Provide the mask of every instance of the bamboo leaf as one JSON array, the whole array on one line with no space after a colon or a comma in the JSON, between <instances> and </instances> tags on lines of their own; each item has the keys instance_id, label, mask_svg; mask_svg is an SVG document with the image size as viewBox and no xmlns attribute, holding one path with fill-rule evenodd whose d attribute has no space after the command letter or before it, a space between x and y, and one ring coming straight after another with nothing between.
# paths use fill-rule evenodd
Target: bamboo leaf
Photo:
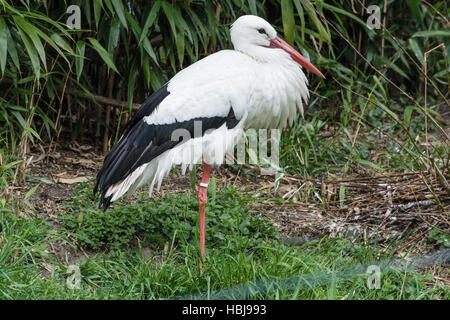
<instances>
[{"instance_id":1,"label":"bamboo leaf","mask_svg":"<svg viewBox=\"0 0 450 320\"><path fill-rule=\"evenodd\" d=\"M210 43L214 46L216 45L217 41L217 36L215 31L217 26L217 22L218 22L215 15L215 8L210 0L206 4L206 12L208 21L208 25L210 36Z\"/></svg>"},{"instance_id":2,"label":"bamboo leaf","mask_svg":"<svg viewBox=\"0 0 450 320\"><path fill-rule=\"evenodd\" d=\"M28 56L30 59L34 72L35 79L38 79L40 76L40 66L38 53L36 51L35 47L33 46L31 41L25 33L19 28L18 31L21 38L25 46Z\"/></svg>"},{"instance_id":3,"label":"bamboo leaf","mask_svg":"<svg viewBox=\"0 0 450 320\"><path fill-rule=\"evenodd\" d=\"M69 33L66 25L59 22L53 20L46 15L41 14L32 12L27 12L22 15L19 15L26 18L30 18L44 21L53 27L57 28L64 37L70 38L70 34Z\"/></svg>"},{"instance_id":4,"label":"bamboo leaf","mask_svg":"<svg viewBox=\"0 0 450 320\"><path fill-rule=\"evenodd\" d=\"M172 5L171 4L166 2L162 2L162 7L168 22L169 22L170 27L173 35L175 36L177 32L176 29L174 14Z\"/></svg>"},{"instance_id":5,"label":"bamboo leaf","mask_svg":"<svg viewBox=\"0 0 450 320\"><path fill-rule=\"evenodd\" d=\"M99 22L102 5L102 0L94 0L93 2L94 16L96 28L98 31L98 24Z\"/></svg>"},{"instance_id":6,"label":"bamboo leaf","mask_svg":"<svg viewBox=\"0 0 450 320\"><path fill-rule=\"evenodd\" d=\"M406 2L410 10L411 14L415 19L417 21L422 21L422 17L420 13L419 5L419 1L417 0L406 0Z\"/></svg>"},{"instance_id":7,"label":"bamboo leaf","mask_svg":"<svg viewBox=\"0 0 450 320\"><path fill-rule=\"evenodd\" d=\"M380 56L379 59L384 62L387 66L389 68L390 68L399 74L403 77L407 79L409 79L409 76L399 67L393 62L395 61L389 61L389 60L385 58Z\"/></svg>"},{"instance_id":8,"label":"bamboo leaf","mask_svg":"<svg viewBox=\"0 0 450 320\"><path fill-rule=\"evenodd\" d=\"M294 41L294 28L295 24L294 17L294 13L293 9L292 2L291 0L282 0L281 3L282 22L283 26L284 34L287 42L291 44L292 45Z\"/></svg>"},{"instance_id":9,"label":"bamboo leaf","mask_svg":"<svg viewBox=\"0 0 450 320\"><path fill-rule=\"evenodd\" d=\"M91 6L89 5L82 5L82 7L85 13L87 23L88 23L89 28L90 30L92 25L91 12Z\"/></svg>"},{"instance_id":10,"label":"bamboo leaf","mask_svg":"<svg viewBox=\"0 0 450 320\"><path fill-rule=\"evenodd\" d=\"M126 17L133 33L136 39L138 39L142 38L142 32L137 22L132 16L127 13L126 12ZM150 42L147 37L144 37L142 47L155 63L155 64L159 66L159 63L156 55Z\"/></svg>"},{"instance_id":11,"label":"bamboo leaf","mask_svg":"<svg viewBox=\"0 0 450 320\"><path fill-rule=\"evenodd\" d=\"M181 32L177 32L176 24L175 19L176 21L176 14L175 10L172 5L166 2L162 2L162 6L172 31L172 33L174 37L177 50L177 54L179 62L181 67L183 62L184 56L185 47L184 40L184 36Z\"/></svg>"},{"instance_id":12,"label":"bamboo leaf","mask_svg":"<svg viewBox=\"0 0 450 320\"><path fill-rule=\"evenodd\" d=\"M180 68L182 68L184 58L185 46L184 36L181 33L177 33L176 36L176 43L178 59L180 64Z\"/></svg>"},{"instance_id":13,"label":"bamboo leaf","mask_svg":"<svg viewBox=\"0 0 450 320\"><path fill-rule=\"evenodd\" d=\"M437 37L441 36L446 37L450 36L450 30L431 30L427 31L423 31L417 32L412 35L412 37Z\"/></svg>"},{"instance_id":14,"label":"bamboo leaf","mask_svg":"<svg viewBox=\"0 0 450 320\"><path fill-rule=\"evenodd\" d=\"M2 76L3 76L6 65L7 56L8 48L8 29L6 25L5 21L1 15L0 18L0 67Z\"/></svg>"},{"instance_id":15,"label":"bamboo leaf","mask_svg":"<svg viewBox=\"0 0 450 320\"><path fill-rule=\"evenodd\" d=\"M28 23L28 27L31 27L34 32L56 50L61 57L70 65L70 63L66 56L60 49L53 39L51 38L44 32L40 29L32 25L25 21L24 20L24 24L27 25ZM59 41L65 50L66 50L70 53L73 54L73 52L69 44L58 34L57 34L60 40ZM70 35L64 31L62 34L68 38L70 39Z\"/></svg>"},{"instance_id":16,"label":"bamboo leaf","mask_svg":"<svg viewBox=\"0 0 450 320\"><path fill-rule=\"evenodd\" d=\"M305 39L304 35L305 25L305 21L303 8L301 4L300 5L300 0L294 0L294 3L297 10L300 20L300 26L302 43L304 43Z\"/></svg>"},{"instance_id":17,"label":"bamboo leaf","mask_svg":"<svg viewBox=\"0 0 450 320\"><path fill-rule=\"evenodd\" d=\"M412 105L408 106L407 106L404 111L404 123L405 127L408 127L410 124L412 113L416 107Z\"/></svg>"},{"instance_id":18,"label":"bamboo leaf","mask_svg":"<svg viewBox=\"0 0 450 320\"><path fill-rule=\"evenodd\" d=\"M111 13L112 14L114 14L114 10L113 6L111 2L111 0L104 0L104 3L108 9Z\"/></svg>"},{"instance_id":19,"label":"bamboo leaf","mask_svg":"<svg viewBox=\"0 0 450 320\"><path fill-rule=\"evenodd\" d=\"M55 49L62 58L66 61L69 66L70 64L70 63L68 59L64 53L63 53L59 47L52 38L47 36L45 33L38 29L36 30L40 37L42 38ZM73 52L71 48L65 40L64 41L62 37L60 37L61 40L65 42L65 49L71 54L73 54Z\"/></svg>"},{"instance_id":20,"label":"bamboo leaf","mask_svg":"<svg viewBox=\"0 0 450 320\"><path fill-rule=\"evenodd\" d=\"M203 23L198 17L193 10L189 10L189 13L195 26L200 32L202 39L203 48L206 52L208 41L208 36L205 28Z\"/></svg>"},{"instance_id":21,"label":"bamboo leaf","mask_svg":"<svg viewBox=\"0 0 450 320\"><path fill-rule=\"evenodd\" d=\"M7 33L7 39L8 43L7 48L9 55L11 58L16 68L20 71L20 65L16 47L15 41L14 41L8 28L6 29Z\"/></svg>"},{"instance_id":22,"label":"bamboo leaf","mask_svg":"<svg viewBox=\"0 0 450 320\"><path fill-rule=\"evenodd\" d=\"M74 53L72 49L72 48L67 41L58 34L57 33L53 33L51 36L51 39L60 47L68 52L73 55ZM60 54L64 56L62 53Z\"/></svg>"},{"instance_id":23,"label":"bamboo leaf","mask_svg":"<svg viewBox=\"0 0 450 320\"><path fill-rule=\"evenodd\" d=\"M157 66L158 64L159 66L159 62L155 53L152 46L151 45L150 41L146 38L144 38L143 45L144 50L146 51L149 56L150 54L150 56Z\"/></svg>"},{"instance_id":24,"label":"bamboo leaf","mask_svg":"<svg viewBox=\"0 0 450 320\"><path fill-rule=\"evenodd\" d=\"M24 129L23 133L24 137L26 135L33 143L34 141L34 140L33 136L37 138L38 140L42 140L41 139L38 133L31 127L26 126Z\"/></svg>"},{"instance_id":25,"label":"bamboo leaf","mask_svg":"<svg viewBox=\"0 0 450 320\"><path fill-rule=\"evenodd\" d=\"M365 28L366 32L374 32L373 30L368 28L367 23L365 22L355 15L350 12L352 11L344 10L342 9L324 2L323 5L324 8L336 13L347 16L348 17L359 23L359 24Z\"/></svg>"},{"instance_id":26,"label":"bamboo leaf","mask_svg":"<svg viewBox=\"0 0 450 320\"><path fill-rule=\"evenodd\" d=\"M378 86L382 93L384 100L387 101L388 99L386 91L382 84L377 76L374 75L373 78L377 86Z\"/></svg>"},{"instance_id":27,"label":"bamboo leaf","mask_svg":"<svg viewBox=\"0 0 450 320\"><path fill-rule=\"evenodd\" d=\"M119 73L111 58L108 53L95 38L90 37L86 39L88 39L92 45L92 46L97 52L105 63L107 64L109 68L113 69L115 72L119 74Z\"/></svg>"},{"instance_id":28,"label":"bamboo leaf","mask_svg":"<svg viewBox=\"0 0 450 320\"><path fill-rule=\"evenodd\" d=\"M381 109L387 113L396 121L400 123L402 123L399 120L398 116L391 110L385 105L380 102L377 103L377 104Z\"/></svg>"},{"instance_id":29,"label":"bamboo leaf","mask_svg":"<svg viewBox=\"0 0 450 320\"><path fill-rule=\"evenodd\" d=\"M137 21L127 12L126 14L125 14L132 31L136 39L139 39L141 35L142 32L140 27Z\"/></svg>"},{"instance_id":30,"label":"bamboo leaf","mask_svg":"<svg viewBox=\"0 0 450 320\"><path fill-rule=\"evenodd\" d=\"M31 41L39 56L41 60L45 70L47 69L46 62L46 56L44 48L36 30L37 28L29 23L23 18L18 16L14 16L13 18L15 22L19 27L21 29L25 32Z\"/></svg>"},{"instance_id":31,"label":"bamboo leaf","mask_svg":"<svg viewBox=\"0 0 450 320\"><path fill-rule=\"evenodd\" d=\"M21 113L16 111L14 111L10 112L14 115L16 119L19 123L22 129L24 129L25 128L27 124Z\"/></svg>"},{"instance_id":32,"label":"bamboo leaf","mask_svg":"<svg viewBox=\"0 0 450 320\"><path fill-rule=\"evenodd\" d=\"M160 1L156 1L152 7L152 8L145 22L144 26L142 30L141 36L139 40L139 46L143 40L147 35L149 27L152 25L157 17L157 15L161 6L161 5Z\"/></svg>"},{"instance_id":33,"label":"bamboo leaf","mask_svg":"<svg viewBox=\"0 0 450 320\"><path fill-rule=\"evenodd\" d=\"M256 0L249 0L249 4L250 12L252 15L257 15L258 13L257 14Z\"/></svg>"},{"instance_id":34,"label":"bamboo leaf","mask_svg":"<svg viewBox=\"0 0 450 320\"><path fill-rule=\"evenodd\" d=\"M110 28L109 31L108 43L107 50L110 56L112 56L114 51L114 48L117 46L119 38L120 32L120 21L115 17L114 17L111 22Z\"/></svg>"},{"instance_id":35,"label":"bamboo leaf","mask_svg":"<svg viewBox=\"0 0 450 320\"><path fill-rule=\"evenodd\" d=\"M408 41L410 49L411 49L416 57L421 63L423 66L423 53L419 46L417 41L415 39L411 38Z\"/></svg>"},{"instance_id":36,"label":"bamboo leaf","mask_svg":"<svg viewBox=\"0 0 450 320\"><path fill-rule=\"evenodd\" d=\"M174 9L174 14L176 26L178 26L178 28L182 35L184 36L185 32L187 34L189 41L193 42L192 41L192 35L189 27L186 22L183 18L182 16L179 8L175 8L177 9Z\"/></svg>"},{"instance_id":37,"label":"bamboo leaf","mask_svg":"<svg viewBox=\"0 0 450 320\"><path fill-rule=\"evenodd\" d=\"M310 18L316 27L318 31L319 35L319 40L320 44L324 41L330 43L331 41L330 35L328 33L325 29L323 25L317 15L314 9L314 8L309 1L308 2L304 2L304 6L307 13Z\"/></svg>"},{"instance_id":38,"label":"bamboo leaf","mask_svg":"<svg viewBox=\"0 0 450 320\"><path fill-rule=\"evenodd\" d=\"M118 16L120 21L125 28L126 29L128 30L127 22L125 16L125 10L123 4L124 3L120 0L111 0L116 13L117 13Z\"/></svg>"},{"instance_id":39,"label":"bamboo leaf","mask_svg":"<svg viewBox=\"0 0 450 320\"><path fill-rule=\"evenodd\" d=\"M77 82L80 79L84 64L85 46L86 45L84 41L80 40L78 40L76 46L76 53L75 62L77 78Z\"/></svg>"}]
</instances>

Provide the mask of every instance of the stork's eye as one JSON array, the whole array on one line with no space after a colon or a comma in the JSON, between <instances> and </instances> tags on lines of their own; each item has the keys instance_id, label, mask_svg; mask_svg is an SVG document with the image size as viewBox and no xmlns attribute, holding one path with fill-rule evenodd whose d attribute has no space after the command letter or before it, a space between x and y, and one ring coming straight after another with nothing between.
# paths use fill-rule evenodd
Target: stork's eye
<instances>
[{"instance_id":1,"label":"stork's eye","mask_svg":"<svg viewBox=\"0 0 450 320\"><path fill-rule=\"evenodd\" d=\"M258 28L258 32L261 34L266 34L266 32L264 28L260 28L259 30Z\"/></svg>"}]
</instances>

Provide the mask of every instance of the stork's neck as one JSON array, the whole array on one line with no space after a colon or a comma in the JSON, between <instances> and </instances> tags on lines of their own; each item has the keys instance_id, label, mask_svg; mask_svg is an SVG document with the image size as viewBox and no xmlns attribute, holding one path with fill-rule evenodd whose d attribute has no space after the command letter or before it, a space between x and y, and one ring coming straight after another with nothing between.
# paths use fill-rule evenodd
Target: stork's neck
<instances>
[{"instance_id":1,"label":"stork's neck","mask_svg":"<svg viewBox=\"0 0 450 320\"><path fill-rule=\"evenodd\" d=\"M289 65L296 64L289 55L289 54L282 50L281 49L265 47L251 44L239 44L235 46L235 50L247 55L259 62L275 64L282 65Z\"/></svg>"}]
</instances>

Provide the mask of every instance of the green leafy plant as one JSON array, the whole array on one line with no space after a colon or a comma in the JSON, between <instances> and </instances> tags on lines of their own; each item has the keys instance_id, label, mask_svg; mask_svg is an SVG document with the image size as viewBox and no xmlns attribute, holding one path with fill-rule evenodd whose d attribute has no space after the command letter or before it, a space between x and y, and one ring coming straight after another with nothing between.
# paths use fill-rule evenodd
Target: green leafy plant
<instances>
[{"instance_id":1,"label":"green leafy plant","mask_svg":"<svg viewBox=\"0 0 450 320\"><path fill-rule=\"evenodd\" d=\"M450 234L437 229L434 229L430 231L429 236L430 240L434 241L438 245L439 245L441 249L450 247Z\"/></svg>"},{"instance_id":2,"label":"green leafy plant","mask_svg":"<svg viewBox=\"0 0 450 320\"><path fill-rule=\"evenodd\" d=\"M74 202L66 203L67 211L59 216L62 224L75 238L80 245L91 248L120 248L130 244L134 240L140 239L144 244L162 247L166 241L170 241L174 238L183 239L183 243L195 244L198 237L198 205L195 197L185 195L175 196L167 196L161 201L142 199L130 205L119 205L110 210L104 212L95 208L95 199L92 195L92 189L85 184L77 188L74 192ZM276 234L275 228L267 221L250 214L245 198L232 188L225 188L216 196L211 194L206 213L208 229L206 239L210 247L224 246L229 238L246 238L250 240L249 245L253 246L263 239L273 239ZM233 246L233 241L228 244Z\"/></svg>"}]
</instances>

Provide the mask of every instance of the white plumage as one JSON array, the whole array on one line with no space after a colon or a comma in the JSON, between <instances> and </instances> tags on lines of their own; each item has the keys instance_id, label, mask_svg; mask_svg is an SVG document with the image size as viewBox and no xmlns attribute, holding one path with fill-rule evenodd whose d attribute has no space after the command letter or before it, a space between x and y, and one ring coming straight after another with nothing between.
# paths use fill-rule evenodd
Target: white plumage
<instances>
[{"instance_id":1,"label":"white plumage","mask_svg":"<svg viewBox=\"0 0 450 320\"><path fill-rule=\"evenodd\" d=\"M151 197L154 186L156 183L158 192L163 180L170 171L173 166L182 165L182 174L185 174L187 168L192 169L193 164L200 164L204 162L213 165L222 165L226 152L232 149L238 139L242 137L242 128L237 126L229 131L224 124L218 129L205 136L191 139L178 147L168 150L150 162L142 165L130 175L122 181L111 186L106 193L106 197L112 196L111 201L112 203L127 193L131 194L138 188L150 182L149 191L149 197Z\"/></svg>"},{"instance_id":2,"label":"white plumage","mask_svg":"<svg viewBox=\"0 0 450 320\"><path fill-rule=\"evenodd\" d=\"M127 193L131 193L144 184L150 183L150 196L155 184L160 188L163 179L174 165L182 165L184 171L193 164L205 162L214 165L221 165L227 152L231 150L242 134L243 129L251 128L258 129L283 128L293 123L299 110L303 114L303 103L308 100L307 80L299 63L311 70L308 64L283 47L285 43L279 44L275 29L263 19L255 16L243 16L234 23L230 32L235 50L222 50L195 63L176 74L166 85L166 91L161 90L162 99L150 97L132 121L132 125L107 157L104 165L97 178L97 186L102 192L101 204L104 208ZM202 123L209 130L181 143L173 145L168 140L175 129L191 130L195 121ZM158 133L166 130L168 135L159 139ZM137 159L128 159L124 152Z\"/></svg>"}]
</instances>

